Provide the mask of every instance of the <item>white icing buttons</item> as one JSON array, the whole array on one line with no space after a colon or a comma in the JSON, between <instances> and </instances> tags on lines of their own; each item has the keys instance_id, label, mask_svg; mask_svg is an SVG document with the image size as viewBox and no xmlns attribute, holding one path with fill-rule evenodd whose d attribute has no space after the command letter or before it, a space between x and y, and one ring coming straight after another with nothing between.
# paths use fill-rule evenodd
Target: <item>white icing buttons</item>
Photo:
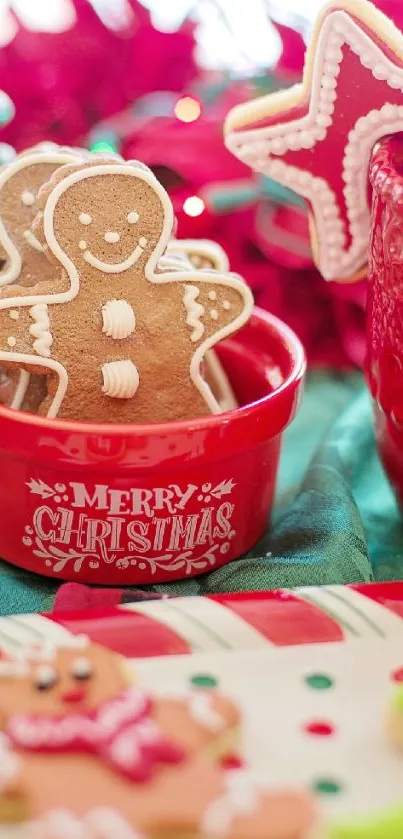
<instances>
[{"instance_id":1,"label":"white icing buttons","mask_svg":"<svg viewBox=\"0 0 403 839\"><path fill-rule=\"evenodd\" d=\"M130 224L134 224L138 222L139 220L139 213L135 211L131 211L127 216L127 220Z\"/></svg>"},{"instance_id":2,"label":"white icing buttons","mask_svg":"<svg viewBox=\"0 0 403 839\"><path fill-rule=\"evenodd\" d=\"M23 205L27 206L31 206L33 205L35 201L35 197L33 193L32 192L28 190L24 190L22 193L21 198Z\"/></svg>"},{"instance_id":3,"label":"white icing buttons","mask_svg":"<svg viewBox=\"0 0 403 839\"><path fill-rule=\"evenodd\" d=\"M11 336L7 338L7 343L10 348L14 348L16 346L17 342L16 338L13 336Z\"/></svg>"},{"instance_id":4,"label":"white icing buttons","mask_svg":"<svg viewBox=\"0 0 403 839\"><path fill-rule=\"evenodd\" d=\"M84 251L87 247L87 242L84 240L80 240L79 244L79 248Z\"/></svg>"},{"instance_id":5,"label":"white icing buttons","mask_svg":"<svg viewBox=\"0 0 403 839\"><path fill-rule=\"evenodd\" d=\"M105 363L102 367L103 385L102 390L105 395L113 398L126 399L133 398L139 386L139 376L138 369L131 360L121 360L119 361Z\"/></svg>"},{"instance_id":6,"label":"white icing buttons","mask_svg":"<svg viewBox=\"0 0 403 839\"><path fill-rule=\"evenodd\" d=\"M87 225L91 224L92 220L92 218L89 214L85 213L81 213L79 216L79 220L81 224L86 225Z\"/></svg>"},{"instance_id":7,"label":"white icing buttons","mask_svg":"<svg viewBox=\"0 0 403 839\"><path fill-rule=\"evenodd\" d=\"M120 340L128 337L134 332L136 323L135 316L132 306L126 300L113 300L108 302L102 307L103 327L103 333L113 339Z\"/></svg>"},{"instance_id":8,"label":"white icing buttons","mask_svg":"<svg viewBox=\"0 0 403 839\"><path fill-rule=\"evenodd\" d=\"M20 316L20 313L17 311L19 310L10 310L9 315L9 317L13 320L18 320Z\"/></svg>"}]
</instances>

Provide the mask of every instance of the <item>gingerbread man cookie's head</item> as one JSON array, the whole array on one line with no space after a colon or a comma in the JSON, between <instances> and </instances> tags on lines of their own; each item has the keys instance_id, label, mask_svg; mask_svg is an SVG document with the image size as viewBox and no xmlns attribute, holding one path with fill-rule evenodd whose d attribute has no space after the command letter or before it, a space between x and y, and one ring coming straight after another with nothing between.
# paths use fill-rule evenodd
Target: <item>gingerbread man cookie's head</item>
<instances>
[{"instance_id":1,"label":"gingerbread man cookie's head","mask_svg":"<svg viewBox=\"0 0 403 839\"><path fill-rule=\"evenodd\" d=\"M172 206L165 192L150 170L134 161L129 164L110 158L103 160L94 160L79 166L66 166L54 175L41 193L40 206L45 208L42 236L38 226L38 239L45 237L48 246L60 263L68 269L73 264L81 276L90 269L113 276L127 271L137 266L144 273L145 264L151 261L154 267L173 227L173 215Z\"/></svg>"},{"instance_id":2,"label":"gingerbread man cookie's head","mask_svg":"<svg viewBox=\"0 0 403 839\"><path fill-rule=\"evenodd\" d=\"M95 711L105 703L119 696L126 687L128 682L119 656L100 646L89 643L85 637L76 637L68 645L59 647L33 648L27 650L24 658L4 659L0 661L0 730L6 728L10 719L16 715L59 717L78 711L88 713Z\"/></svg>"},{"instance_id":3,"label":"gingerbread man cookie's head","mask_svg":"<svg viewBox=\"0 0 403 839\"><path fill-rule=\"evenodd\" d=\"M31 230L31 226L36 214L36 200L39 189L51 176L55 169L78 158L78 152L60 148L54 144L42 144L20 154L9 164L0 170L0 255L1 259L0 278L0 287L17 282L21 285L34 285L41 280L49 278L54 274L54 270L44 255L42 246Z\"/></svg>"}]
</instances>

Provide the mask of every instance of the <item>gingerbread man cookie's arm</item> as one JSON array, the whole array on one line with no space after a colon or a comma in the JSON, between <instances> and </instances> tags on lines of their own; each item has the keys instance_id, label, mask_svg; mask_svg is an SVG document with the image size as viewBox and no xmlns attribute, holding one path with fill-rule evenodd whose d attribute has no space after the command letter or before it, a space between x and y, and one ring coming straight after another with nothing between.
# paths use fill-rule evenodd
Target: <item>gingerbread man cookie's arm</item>
<instances>
[{"instance_id":1,"label":"gingerbread man cookie's arm","mask_svg":"<svg viewBox=\"0 0 403 839\"><path fill-rule=\"evenodd\" d=\"M210 272L198 272L182 283L183 289L183 299L190 340L194 348L190 366L190 377L213 413L219 413L220 409L208 385L201 375L201 363L206 352L221 340L236 332L249 320L253 306L253 296L247 285L235 275Z\"/></svg>"},{"instance_id":2,"label":"gingerbread man cookie's arm","mask_svg":"<svg viewBox=\"0 0 403 839\"><path fill-rule=\"evenodd\" d=\"M49 314L47 301L51 301L56 284L51 282L39 284L31 289L27 295L27 288L17 286L3 289L0 295L0 353L25 354L44 357L50 357L51 338L49 328Z\"/></svg>"}]
</instances>

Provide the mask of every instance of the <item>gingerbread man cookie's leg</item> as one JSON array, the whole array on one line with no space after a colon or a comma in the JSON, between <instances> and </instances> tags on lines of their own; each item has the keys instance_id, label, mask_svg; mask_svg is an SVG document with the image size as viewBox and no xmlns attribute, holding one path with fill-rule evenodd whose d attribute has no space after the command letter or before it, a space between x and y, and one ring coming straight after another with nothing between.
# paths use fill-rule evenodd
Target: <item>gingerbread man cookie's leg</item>
<instances>
[{"instance_id":1,"label":"gingerbread man cookie's leg","mask_svg":"<svg viewBox=\"0 0 403 839\"><path fill-rule=\"evenodd\" d=\"M234 275L226 275L200 272L187 282L183 282L183 302L186 312L186 322L190 332L190 340L195 347L190 366L190 379L202 395L212 413L220 413L220 407L206 382L201 375L201 364L206 352L219 341L234 333L246 323L252 311L253 299L251 291L241 279Z\"/></svg>"}]
</instances>

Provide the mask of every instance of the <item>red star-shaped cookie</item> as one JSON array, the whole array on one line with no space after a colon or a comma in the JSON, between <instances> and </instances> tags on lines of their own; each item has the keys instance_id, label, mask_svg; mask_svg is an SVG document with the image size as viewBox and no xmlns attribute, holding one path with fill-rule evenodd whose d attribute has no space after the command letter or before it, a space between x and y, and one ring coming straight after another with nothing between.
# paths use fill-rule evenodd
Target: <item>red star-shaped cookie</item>
<instances>
[{"instance_id":1,"label":"red star-shaped cookie","mask_svg":"<svg viewBox=\"0 0 403 839\"><path fill-rule=\"evenodd\" d=\"M303 82L284 92L273 94L234 108L228 116L225 129L227 147L238 157L253 168L295 191L307 200L310 212L312 245L316 263L325 279L344 281L353 279L365 270L368 254L370 219L370 204L368 172L372 149L379 138L403 130L403 34L367 0L334 0L320 13L307 53Z\"/></svg>"}]
</instances>

